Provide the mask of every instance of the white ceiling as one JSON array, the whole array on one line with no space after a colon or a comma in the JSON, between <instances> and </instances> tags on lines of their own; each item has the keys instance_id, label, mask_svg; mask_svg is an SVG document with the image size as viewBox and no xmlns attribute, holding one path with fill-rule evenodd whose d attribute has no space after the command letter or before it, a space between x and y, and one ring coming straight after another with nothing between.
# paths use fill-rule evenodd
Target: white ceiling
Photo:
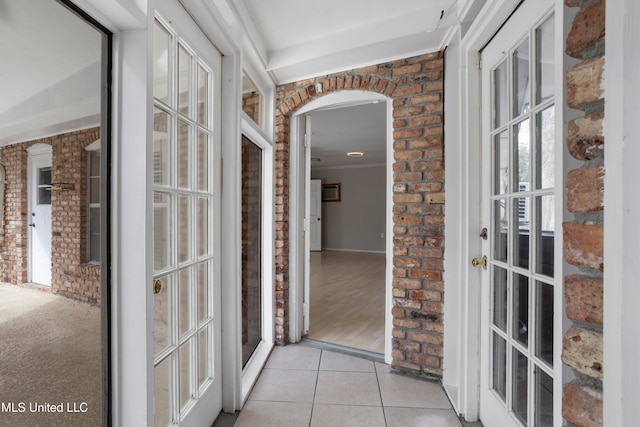
<instances>
[{"instance_id":1,"label":"white ceiling","mask_svg":"<svg viewBox=\"0 0 640 427\"><path fill-rule=\"evenodd\" d=\"M233 0L253 43L266 67L278 83L294 81L310 77L440 50L451 25L455 22L456 0L322 0Z\"/></svg>"},{"instance_id":2,"label":"white ceiling","mask_svg":"<svg viewBox=\"0 0 640 427\"><path fill-rule=\"evenodd\" d=\"M4 65L0 67L0 145L26 139L36 135L51 134L62 128L62 122L77 129L89 123L98 124L100 84L101 37L98 32L54 0L32 0L26 1L0 0L0 57Z\"/></svg>"}]
</instances>

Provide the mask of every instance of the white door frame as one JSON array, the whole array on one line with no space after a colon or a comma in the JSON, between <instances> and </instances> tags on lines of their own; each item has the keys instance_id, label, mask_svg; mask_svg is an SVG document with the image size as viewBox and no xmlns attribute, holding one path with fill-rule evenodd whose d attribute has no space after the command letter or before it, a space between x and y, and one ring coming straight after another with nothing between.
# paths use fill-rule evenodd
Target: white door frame
<instances>
[{"instance_id":1,"label":"white door frame","mask_svg":"<svg viewBox=\"0 0 640 427\"><path fill-rule=\"evenodd\" d=\"M40 232L36 228L38 224L42 224L41 218L33 217L38 195L37 187L38 177L37 170L42 167L53 166L52 161L52 146L47 144L38 143L31 146L27 149L28 155L28 183L27 187L28 195L28 213L27 217L28 233L28 282L34 282L34 271L36 262L33 258L35 233ZM44 274L44 280L39 280L37 283L41 285L51 286L51 250L52 244L51 240L52 212L50 207L48 220L49 226L49 266L48 274Z\"/></svg>"},{"instance_id":2,"label":"white door frame","mask_svg":"<svg viewBox=\"0 0 640 427\"><path fill-rule=\"evenodd\" d=\"M482 308L480 304L481 288L481 272L470 265L470 260L482 254L481 239L477 238L482 228L480 211L481 171L481 152L480 137L482 133L481 116L481 87L480 52L519 4L519 0L498 0L486 4L460 41L460 95L456 109L459 114L460 154L457 159L450 159L446 169L454 168L459 171L459 183L455 188L447 186L447 193L460 194L456 202L460 205L459 241L449 241L446 246L458 245L459 249L451 253L449 265L457 265L460 270L459 276L461 285L456 306L459 313L458 339L445 339L445 354L458 354L458 360L452 361L455 383L450 391L455 391L456 410L468 421L477 421L479 417L480 364L480 321ZM555 0L555 12L556 18L556 105L563 105L565 97L563 93L564 33L564 2ZM555 367L557 378L561 378L562 322L556 322L554 349L554 359L558 361ZM559 270L557 278L562 278L562 237L560 233L556 238L555 264ZM556 139L561 142L564 134L564 117L562 108L558 108L556 115ZM557 381L554 391L554 413L561 414L562 381ZM556 159L556 178L560 183L557 188L563 188L562 147L560 143L559 152ZM556 295L556 307L562 307L562 287L558 285ZM557 203L556 221L561 221L562 216L562 203ZM448 363L445 359L445 378ZM556 416L556 424L563 419Z\"/></svg>"},{"instance_id":3,"label":"white door frame","mask_svg":"<svg viewBox=\"0 0 640 427\"><path fill-rule=\"evenodd\" d=\"M304 222L305 206L308 202L304 197L304 163L303 134L304 126L300 123L304 120L305 114L320 108L342 104L352 105L381 100L387 102L387 131L386 238L385 307L385 346L384 355L386 363L391 363L391 342L392 322L391 309L392 305L393 235L392 212L393 204L392 193L393 173L392 168L393 158L393 136L392 115L393 105L391 100L384 96L374 92L356 91L341 91L324 96L307 104L294 114L291 119L290 142L290 174L289 178L290 190L289 214L290 226L290 272L289 276L290 290L290 340L295 343L301 340L304 333L304 324L303 313L305 297L305 242L303 222Z\"/></svg>"}]
</instances>

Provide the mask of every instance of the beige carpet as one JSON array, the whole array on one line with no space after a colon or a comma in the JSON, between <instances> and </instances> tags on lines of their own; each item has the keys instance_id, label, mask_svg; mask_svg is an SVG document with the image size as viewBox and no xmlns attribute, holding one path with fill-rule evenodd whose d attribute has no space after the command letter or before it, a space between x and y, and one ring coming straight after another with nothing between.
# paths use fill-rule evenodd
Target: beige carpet
<instances>
[{"instance_id":1,"label":"beige carpet","mask_svg":"<svg viewBox=\"0 0 640 427\"><path fill-rule=\"evenodd\" d=\"M11 426L76 426L91 427L100 425L100 308L36 290L0 283L0 426L6 427Z\"/></svg>"}]
</instances>

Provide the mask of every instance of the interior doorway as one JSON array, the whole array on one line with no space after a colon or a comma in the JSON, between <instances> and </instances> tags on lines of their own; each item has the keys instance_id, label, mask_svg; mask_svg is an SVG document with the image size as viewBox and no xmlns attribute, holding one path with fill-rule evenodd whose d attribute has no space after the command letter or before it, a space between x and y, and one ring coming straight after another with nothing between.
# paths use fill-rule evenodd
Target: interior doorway
<instances>
[{"instance_id":1,"label":"interior doorway","mask_svg":"<svg viewBox=\"0 0 640 427\"><path fill-rule=\"evenodd\" d=\"M305 142L304 147L296 158L301 172L299 180L306 185L292 185L292 189L299 188L302 194L305 231L300 247L305 263L300 267L304 272L304 334L306 338L384 355L389 335L387 329L390 288L389 269L389 189L388 122L389 106L380 99L369 99L335 103L312 109L299 117L298 122L302 129L298 133ZM314 210L315 201L319 201L320 208Z\"/></svg>"}]
</instances>

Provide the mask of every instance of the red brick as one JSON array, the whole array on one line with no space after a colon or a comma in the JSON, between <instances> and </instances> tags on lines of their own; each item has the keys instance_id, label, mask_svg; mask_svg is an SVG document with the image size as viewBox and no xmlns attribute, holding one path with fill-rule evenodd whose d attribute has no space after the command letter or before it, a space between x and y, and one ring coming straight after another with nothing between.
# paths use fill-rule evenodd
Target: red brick
<instances>
[{"instance_id":1,"label":"red brick","mask_svg":"<svg viewBox=\"0 0 640 427\"><path fill-rule=\"evenodd\" d=\"M567 144L570 154L575 158L579 160L587 160L602 156L604 152L603 119L604 113L598 112L572 120L568 125Z\"/></svg>"},{"instance_id":2,"label":"red brick","mask_svg":"<svg viewBox=\"0 0 640 427\"><path fill-rule=\"evenodd\" d=\"M565 291L566 316L575 321L603 325L603 283L601 279L592 278L581 276L567 276L564 281Z\"/></svg>"},{"instance_id":3,"label":"red brick","mask_svg":"<svg viewBox=\"0 0 640 427\"><path fill-rule=\"evenodd\" d=\"M569 171L566 183L566 193L567 207L570 212L577 213L595 212L603 210L604 182L604 167L598 167L596 168L582 168Z\"/></svg>"},{"instance_id":4,"label":"red brick","mask_svg":"<svg viewBox=\"0 0 640 427\"><path fill-rule=\"evenodd\" d=\"M602 98L602 80L604 69L604 58L600 57L579 63L570 69L567 74L567 105L572 108L579 109Z\"/></svg>"},{"instance_id":5,"label":"red brick","mask_svg":"<svg viewBox=\"0 0 640 427\"><path fill-rule=\"evenodd\" d=\"M563 224L564 234L564 255L567 262L575 266L596 269L602 271L604 267L603 250L603 226L599 225L568 223Z\"/></svg>"},{"instance_id":6,"label":"red brick","mask_svg":"<svg viewBox=\"0 0 640 427\"><path fill-rule=\"evenodd\" d=\"M566 53L571 56L579 58L585 50L592 47L599 41L603 40L605 35L605 0L595 0L580 11L575 17L566 41Z\"/></svg>"},{"instance_id":7,"label":"red brick","mask_svg":"<svg viewBox=\"0 0 640 427\"><path fill-rule=\"evenodd\" d=\"M563 341L562 361L567 365L579 372L590 377L603 381L603 337L601 333L596 332L581 328L573 327L566 332Z\"/></svg>"},{"instance_id":8,"label":"red brick","mask_svg":"<svg viewBox=\"0 0 640 427\"><path fill-rule=\"evenodd\" d=\"M603 396L602 391L583 385L576 383L570 383L563 386L562 414L565 419L574 425L580 427L601 427L603 424Z\"/></svg>"}]
</instances>

